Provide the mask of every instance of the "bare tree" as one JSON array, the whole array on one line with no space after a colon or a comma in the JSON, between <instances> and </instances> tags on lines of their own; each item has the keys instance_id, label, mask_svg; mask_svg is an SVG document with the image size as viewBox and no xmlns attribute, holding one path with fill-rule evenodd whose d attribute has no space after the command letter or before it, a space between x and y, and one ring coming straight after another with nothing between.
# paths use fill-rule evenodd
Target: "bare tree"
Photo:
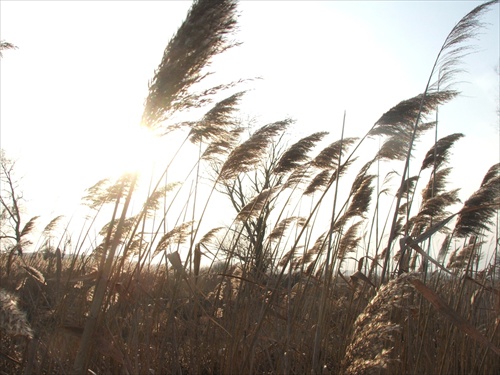
<instances>
[{"instance_id":1,"label":"bare tree","mask_svg":"<svg viewBox=\"0 0 500 375\"><path fill-rule=\"evenodd\" d=\"M9 273L13 257L16 253L22 256L23 248L31 244L27 237L33 230L37 216L33 217L23 225L22 220L22 209L23 195L19 187L19 181L15 176L14 170L15 162L7 158L4 151L0 149L0 183L1 187L0 196L0 239L2 244L0 250L9 252L9 257L7 271Z\"/></svg>"}]
</instances>

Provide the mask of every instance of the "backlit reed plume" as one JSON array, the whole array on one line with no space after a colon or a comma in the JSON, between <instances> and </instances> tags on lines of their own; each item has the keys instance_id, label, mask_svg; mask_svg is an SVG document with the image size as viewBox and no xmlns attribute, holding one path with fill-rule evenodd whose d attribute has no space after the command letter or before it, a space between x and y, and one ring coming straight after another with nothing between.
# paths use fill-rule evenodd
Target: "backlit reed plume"
<instances>
[{"instance_id":1,"label":"backlit reed plume","mask_svg":"<svg viewBox=\"0 0 500 375\"><path fill-rule=\"evenodd\" d=\"M439 53L432 72L439 72L438 80L431 86L431 89L446 88L450 85L456 74L463 70L458 68L463 62L463 58L473 50L473 44L466 44L476 37L480 29L484 27L481 17L488 11L493 4L498 3L498 0L491 0L476 7L459 21L448 35Z\"/></svg>"},{"instance_id":2,"label":"backlit reed plume","mask_svg":"<svg viewBox=\"0 0 500 375\"><path fill-rule=\"evenodd\" d=\"M375 157L376 160L403 160L407 157L409 148L413 138L412 139L413 134L411 129L407 129L402 127L391 129L392 135L386 139L380 148ZM416 140L424 133L434 127L435 123L433 122L420 124L415 134Z\"/></svg>"},{"instance_id":3,"label":"backlit reed plume","mask_svg":"<svg viewBox=\"0 0 500 375\"><path fill-rule=\"evenodd\" d=\"M441 262L444 260L449 250L449 249L451 242L452 237L451 234L447 234L444 239L442 243L438 253L437 260Z\"/></svg>"},{"instance_id":4,"label":"backlit reed plume","mask_svg":"<svg viewBox=\"0 0 500 375\"><path fill-rule=\"evenodd\" d=\"M294 217L289 217L282 220L278 223L269 235L268 238L269 241L272 241L280 239L284 234L284 233L289 227L294 222L295 222L297 226L304 226L306 222L306 219L302 217L292 216Z\"/></svg>"},{"instance_id":5,"label":"backlit reed plume","mask_svg":"<svg viewBox=\"0 0 500 375\"><path fill-rule=\"evenodd\" d=\"M276 166L273 173L285 173L294 170L305 162L309 159L308 154L316 144L324 138L328 133L326 132L317 132L300 140L288 148L285 152L281 157Z\"/></svg>"},{"instance_id":6,"label":"backlit reed plume","mask_svg":"<svg viewBox=\"0 0 500 375\"><path fill-rule=\"evenodd\" d=\"M452 168L442 168L437 171L434 169L426 186L421 192L422 198L422 202L418 214L408 220L405 228L411 229L411 236L414 237L419 235L432 225L444 219L451 214L445 209L453 205L461 202L458 195L460 189L456 189L449 191L445 190L446 184L446 180ZM439 166L442 166L446 160L442 159Z\"/></svg>"},{"instance_id":7,"label":"backlit reed plume","mask_svg":"<svg viewBox=\"0 0 500 375\"><path fill-rule=\"evenodd\" d=\"M250 138L234 149L229 155L221 169L220 174L220 178L223 180L228 180L233 178L240 173L247 172L266 155L268 147L276 136L282 133L293 121L289 119L266 125L257 130Z\"/></svg>"},{"instance_id":8,"label":"backlit reed plume","mask_svg":"<svg viewBox=\"0 0 500 375\"><path fill-rule=\"evenodd\" d=\"M362 180L356 191L351 192L350 199L350 203L347 209L343 215L336 219L333 229L334 231L338 231L342 229L350 219L357 216L361 218L365 218L365 214L368 212L371 201L374 188L372 185L372 181L374 180L375 176L371 175L366 175ZM358 185L357 180L354 184Z\"/></svg>"},{"instance_id":9,"label":"backlit reed plume","mask_svg":"<svg viewBox=\"0 0 500 375\"><path fill-rule=\"evenodd\" d=\"M439 194L445 191L446 183L447 183L447 179L452 169L448 167L449 168L442 168L436 171L431 175L429 180L427 184L422 191L421 194L423 202L431 198L435 195Z\"/></svg>"},{"instance_id":10,"label":"backlit reed plume","mask_svg":"<svg viewBox=\"0 0 500 375\"><path fill-rule=\"evenodd\" d=\"M351 188L350 195L354 194L359 188L365 180L365 176L375 160L376 159L372 159L365 163L356 176L351 186Z\"/></svg>"},{"instance_id":11,"label":"backlit reed plume","mask_svg":"<svg viewBox=\"0 0 500 375\"><path fill-rule=\"evenodd\" d=\"M91 187L87 189L87 195L82 199L85 205L93 209L97 209L107 203L116 202L119 197L125 196L131 185L133 175L127 173L118 178L116 182L112 183L108 178L99 181Z\"/></svg>"},{"instance_id":12,"label":"backlit reed plume","mask_svg":"<svg viewBox=\"0 0 500 375\"><path fill-rule=\"evenodd\" d=\"M310 195L322 188L327 186L332 176L332 171L327 169L325 169L318 173L312 180L304 191L305 196L306 195Z\"/></svg>"},{"instance_id":13,"label":"backlit reed plume","mask_svg":"<svg viewBox=\"0 0 500 375\"><path fill-rule=\"evenodd\" d=\"M306 251L302 258L302 264L306 264L312 262L306 269L306 274L311 274L314 269L319 258L325 247L327 233L325 232L320 235L316 240L312 247L307 250Z\"/></svg>"},{"instance_id":14,"label":"backlit reed plume","mask_svg":"<svg viewBox=\"0 0 500 375\"><path fill-rule=\"evenodd\" d=\"M471 236L467 244L461 249L459 248L454 251L451 255L447 265L447 268L458 270L466 267L471 259L474 261L479 255L479 250L484 241L477 241L475 236Z\"/></svg>"},{"instance_id":15,"label":"backlit reed plume","mask_svg":"<svg viewBox=\"0 0 500 375\"><path fill-rule=\"evenodd\" d=\"M213 228L203 235L201 239L200 238L199 243L204 244L205 244L214 240L216 236L220 231L224 229L224 227L216 227L214 228Z\"/></svg>"},{"instance_id":16,"label":"backlit reed plume","mask_svg":"<svg viewBox=\"0 0 500 375\"><path fill-rule=\"evenodd\" d=\"M424 170L432 166L437 170L444 163L448 161L450 150L454 143L458 140L465 136L461 133L454 133L438 140L432 148L426 154L422 163L421 170Z\"/></svg>"},{"instance_id":17,"label":"backlit reed plume","mask_svg":"<svg viewBox=\"0 0 500 375\"><path fill-rule=\"evenodd\" d=\"M13 44L9 42L7 42L3 40L1 40L0 43L0 58L4 57L3 56L3 52L1 51L6 50L13 49L17 49L17 47Z\"/></svg>"},{"instance_id":18,"label":"backlit reed plume","mask_svg":"<svg viewBox=\"0 0 500 375\"><path fill-rule=\"evenodd\" d=\"M193 226L194 222L193 221L189 221L181 224L177 226L170 231L165 234L160 240L153 254L156 255L160 252L167 249L170 245L183 243L187 240L192 233Z\"/></svg>"},{"instance_id":19,"label":"backlit reed plume","mask_svg":"<svg viewBox=\"0 0 500 375\"><path fill-rule=\"evenodd\" d=\"M42 232L45 235L49 235L57 226L64 216L65 215L59 215L50 221L49 224L46 225Z\"/></svg>"},{"instance_id":20,"label":"backlit reed plume","mask_svg":"<svg viewBox=\"0 0 500 375\"><path fill-rule=\"evenodd\" d=\"M419 176L413 176L404 180L403 184L400 187L396 193L396 196L401 197L408 199L410 197L414 190L416 186L416 184L419 178Z\"/></svg>"},{"instance_id":21,"label":"backlit reed plume","mask_svg":"<svg viewBox=\"0 0 500 375\"><path fill-rule=\"evenodd\" d=\"M305 165L299 166L294 169L287 178L283 185L284 185L284 188L292 188L300 184L305 183L311 178L311 171L308 164L306 163Z\"/></svg>"},{"instance_id":22,"label":"backlit reed plume","mask_svg":"<svg viewBox=\"0 0 500 375\"><path fill-rule=\"evenodd\" d=\"M390 281L379 289L377 293L358 317L354 324L354 331L343 362L344 374L379 374L381 370L387 369L388 365L396 359L391 358L393 350L390 343L395 341L394 335L401 330L400 325L391 321L392 314L396 309L404 310L409 308L408 304L411 293L413 289L409 282L412 278L416 278L415 274L404 274Z\"/></svg>"},{"instance_id":23,"label":"backlit reed plume","mask_svg":"<svg viewBox=\"0 0 500 375\"><path fill-rule=\"evenodd\" d=\"M165 49L162 60L154 75L153 79L149 86L149 93L145 105L142 121L144 125L152 128L156 127L163 121L169 118L173 113L187 108L199 106L203 100L203 94L195 95L188 91L191 87L205 78L209 73L204 71L214 56L237 44L228 40L236 27L236 0L199 0L194 2L185 20L170 41Z\"/></svg>"},{"instance_id":24,"label":"backlit reed plume","mask_svg":"<svg viewBox=\"0 0 500 375\"><path fill-rule=\"evenodd\" d=\"M127 234L131 232L134 228L137 222L138 216L131 216L133 217L126 218L122 224L121 228L123 236L120 240L122 243L127 235ZM102 236L106 236L111 229L111 238L114 237L117 230L118 224L118 220L113 221L108 223L104 225L101 229L99 233Z\"/></svg>"},{"instance_id":25,"label":"backlit reed plume","mask_svg":"<svg viewBox=\"0 0 500 375\"><path fill-rule=\"evenodd\" d=\"M36 220L40 217L38 216L34 216L26 223L21 231L20 236L22 238L26 236L32 232L36 225Z\"/></svg>"},{"instance_id":26,"label":"backlit reed plume","mask_svg":"<svg viewBox=\"0 0 500 375\"><path fill-rule=\"evenodd\" d=\"M215 141L226 138L225 133L227 133L234 124L233 113L237 110L236 106L239 102L244 92L239 92L215 104L203 117L200 121L192 123L190 134L190 141L193 143L197 143L202 141L207 142Z\"/></svg>"},{"instance_id":27,"label":"backlit reed plume","mask_svg":"<svg viewBox=\"0 0 500 375\"><path fill-rule=\"evenodd\" d=\"M282 187L275 187L273 188L265 189L253 198L241 209L236 218L236 220L243 221L247 220L250 218L254 218L258 217L265 206L271 202L275 195Z\"/></svg>"},{"instance_id":28,"label":"backlit reed plume","mask_svg":"<svg viewBox=\"0 0 500 375\"><path fill-rule=\"evenodd\" d=\"M368 175L363 178L362 182L353 195L348 209L346 212L346 217L350 218L355 216L364 217L369 208L374 188L372 185L373 180L375 179L375 175Z\"/></svg>"},{"instance_id":29,"label":"backlit reed plume","mask_svg":"<svg viewBox=\"0 0 500 375\"><path fill-rule=\"evenodd\" d=\"M2 333L12 336L23 336L32 339L34 334L27 320L26 313L21 310L18 305L18 300L16 296L0 288L0 329Z\"/></svg>"},{"instance_id":30,"label":"backlit reed plume","mask_svg":"<svg viewBox=\"0 0 500 375\"><path fill-rule=\"evenodd\" d=\"M355 251L361 239L361 238L358 234L359 229L363 221L359 221L352 225L351 225L343 235L340 241L338 252L338 257L340 260L340 262L343 262L347 254Z\"/></svg>"},{"instance_id":31,"label":"backlit reed plume","mask_svg":"<svg viewBox=\"0 0 500 375\"><path fill-rule=\"evenodd\" d=\"M428 115L432 113L438 106L447 102L454 98L458 94L454 91L441 91L426 95L425 100L422 94L416 96L402 101L381 116L374 126L369 132L369 136L385 135L390 136L407 133L413 131L415 121L420 114L422 120Z\"/></svg>"},{"instance_id":32,"label":"backlit reed plume","mask_svg":"<svg viewBox=\"0 0 500 375\"><path fill-rule=\"evenodd\" d=\"M170 192L180 186L180 182L174 182L165 185L157 189L152 193L150 195L147 199L144 205L144 209L148 215L152 211L158 210L160 207L161 200L165 198L166 194Z\"/></svg>"},{"instance_id":33,"label":"backlit reed plume","mask_svg":"<svg viewBox=\"0 0 500 375\"><path fill-rule=\"evenodd\" d=\"M493 216L500 205L500 163L492 166L488 171L483 179L481 186L469 199L465 201L464 206L458 216L455 226L455 234L459 237L465 237L471 235L481 235L483 231L488 231L491 224Z\"/></svg>"},{"instance_id":34,"label":"backlit reed plume","mask_svg":"<svg viewBox=\"0 0 500 375\"><path fill-rule=\"evenodd\" d=\"M356 161L356 158L351 158L342 164L338 170L333 170L329 168L323 170L316 175L311 181L304 191L304 195L310 195L317 191L321 190L329 186L338 178L342 177L347 171L350 165Z\"/></svg>"},{"instance_id":35,"label":"backlit reed plume","mask_svg":"<svg viewBox=\"0 0 500 375\"><path fill-rule=\"evenodd\" d=\"M352 145L358 138L345 138L334 142L326 147L312 160L311 165L319 169L335 169L338 165L339 157L347 151L348 147Z\"/></svg>"},{"instance_id":36,"label":"backlit reed plume","mask_svg":"<svg viewBox=\"0 0 500 375\"><path fill-rule=\"evenodd\" d=\"M204 160L208 160L212 161L216 160L221 157L228 154L237 146L240 139L241 134L245 128L237 126L232 129L231 131L225 132L221 135L215 140L210 143L205 150L201 158Z\"/></svg>"}]
</instances>

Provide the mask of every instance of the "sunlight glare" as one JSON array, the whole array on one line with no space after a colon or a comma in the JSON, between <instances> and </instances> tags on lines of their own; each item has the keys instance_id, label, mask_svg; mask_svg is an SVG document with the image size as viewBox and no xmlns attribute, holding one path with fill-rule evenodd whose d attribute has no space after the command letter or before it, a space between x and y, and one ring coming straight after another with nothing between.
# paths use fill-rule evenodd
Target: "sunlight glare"
<instances>
[{"instance_id":1,"label":"sunlight glare","mask_svg":"<svg viewBox=\"0 0 500 375\"><path fill-rule=\"evenodd\" d=\"M144 126L136 126L124 127L110 149L108 164L112 171L111 173L121 175L125 173L137 173L141 176L151 173L154 167L155 160L155 156L159 150L160 138Z\"/></svg>"}]
</instances>

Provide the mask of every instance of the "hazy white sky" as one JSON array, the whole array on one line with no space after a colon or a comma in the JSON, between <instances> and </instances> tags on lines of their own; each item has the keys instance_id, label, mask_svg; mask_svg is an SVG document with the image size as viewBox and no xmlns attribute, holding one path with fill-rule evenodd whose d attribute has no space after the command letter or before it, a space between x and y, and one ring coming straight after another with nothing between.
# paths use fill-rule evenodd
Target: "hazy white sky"
<instances>
[{"instance_id":1,"label":"hazy white sky","mask_svg":"<svg viewBox=\"0 0 500 375\"><path fill-rule=\"evenodd\" d=\"M184 18L191 3L187 1L12 1L0 0L0 38L16 45L19 49L5 51L1 64L1 146L11 158L16 159L28 210L31 215L45 215L46 221L59 214L71 215L87 187L110 174L118 174L145 150L131 151L131 141L143 136L137 132L147 92L147 85L160 61L165 46ZM295 135L304 135L321 130L329 131L334 140L339 138L343 112L347 110L347 134L361 137L383 113L400 101L415 96L424 90L433 63L442 43L457 21L481 2L468 1L241 1L240 31L235 38L244 43L218 59L213 67L222 81L259 76L263 79L244 87L252 89L243 100L242 109L250 116L256 116L260 125L288 117L296 118ZM455 177L467 182L463 188L465 197L477 188L486 170L499 160L499 77L495 70L499 62L499 8L497 4L483 20L490 24L477 41L477 52L464 61L468 73L460 76L463 96L440 109L440 137L461 131L467 135L454 149Z\"/></svg>"}]
</instances>

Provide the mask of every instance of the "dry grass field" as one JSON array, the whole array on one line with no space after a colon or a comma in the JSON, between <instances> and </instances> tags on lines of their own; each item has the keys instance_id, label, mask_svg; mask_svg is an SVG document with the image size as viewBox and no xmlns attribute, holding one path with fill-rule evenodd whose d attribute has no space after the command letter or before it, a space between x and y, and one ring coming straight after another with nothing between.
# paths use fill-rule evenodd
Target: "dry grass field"
<instances>
[{"instance_id":1,"label":"dry grass field","mask_svg":"<svg viewBox=\"0 0 500 375\"><path fill-rule=\"evenodd\" d=\"M80 246L92 231L83 228L71 253L65 251L66 239L52 235L60 217L47 224L34 254L24 251L36 219L24 220L14 166L2 153L2 246L0 254L0 374L469 374L500 374L500 256L498 229L500 164L494 160L472 195L466 198L447 181L452 169L451 149L464 135L457 132L434 140L421 160L414 158L413 147L423 134L438 128L435 112L458 94L452 84L462 57L470 51L471 41L481 26L481 16L498 1L482 4L463 17L444 41L424 92L396 104L377 119L367 134L352 138L320 131L293 142L286 139L292 119L284 119L252 129L238 118L238 104L245 98L236 81L197 91L212 57L238 45L230 38L237 24L237 3L232 0L197 0L169 43L150 84L142 124L169 137L173 131L186 134L181 147L191 147L197 158L190 180L174 186L165 178L175 158L166 162L164 173L152 180L148 196L131 215L131 201L137 207L137 175L128 174L115 181L101 180L89 189L84 201L96 216L110 215L91 249ZM208 207L216 193L230 202L229 226L211 228ZM182 115L194 108L205 112L197 121L182 121ZM371 153L362 147L375 139L380 146ZM14 47L5 41L2 50Z\"/></svg>"}]
</instances>

